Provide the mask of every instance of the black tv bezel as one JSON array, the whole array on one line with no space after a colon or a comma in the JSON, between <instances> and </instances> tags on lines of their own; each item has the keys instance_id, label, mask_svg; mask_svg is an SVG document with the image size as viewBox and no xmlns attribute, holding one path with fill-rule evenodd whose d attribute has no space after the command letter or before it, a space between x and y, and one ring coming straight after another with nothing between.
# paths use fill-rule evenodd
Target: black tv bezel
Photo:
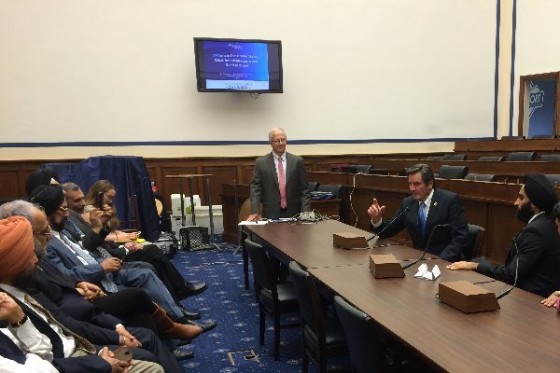
<instances>
[{"instance_id":1,"label":"black tv bezel","mask_svg":"<svg viewBox=\"0 0 560 373\"><path fill-rule=\"evenodd\" d=\"M283 93L283 77L282 44L281 40L253 39L224 38L202 37L194 37L195 67L196 72L197 88L198 92L223 92L246 93ZM230 41L235 42L255 43L276 44L278 47L278 56L279 78L278 80L279 88L264 90L246 90L224 89L205 89L205 80L201 76L198 44L207 41L226 42Z\"/></svg>"}]
</instances>

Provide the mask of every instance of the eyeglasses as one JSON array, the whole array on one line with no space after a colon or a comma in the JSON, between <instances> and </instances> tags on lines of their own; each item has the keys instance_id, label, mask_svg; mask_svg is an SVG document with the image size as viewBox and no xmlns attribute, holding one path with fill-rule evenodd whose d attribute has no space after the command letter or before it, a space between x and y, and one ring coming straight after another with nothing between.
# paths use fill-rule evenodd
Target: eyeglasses
<instances>
[{"instance_id":1,"label":"eyeglasses","mask_svg":"<svg viewBox=\"0 0 560 373\"><path fill-rule=\"evenodd\" d=\"M276 144L283 143L287 143L287 139L285 138L279 138L281 139L272 140L271 142Z\"/></svg>"},{"instance_id":2,"label":"eyeglasses","mask_svg":"<svg viewBox=\"0 0 560 373\"><path fill-rule=\"evenodd\" d=\"M48 227L43 230L43 231L36 233L46 238L50 238L52 235L51 229L50 226L46 226Z\"/></svg>"}]
</instances>

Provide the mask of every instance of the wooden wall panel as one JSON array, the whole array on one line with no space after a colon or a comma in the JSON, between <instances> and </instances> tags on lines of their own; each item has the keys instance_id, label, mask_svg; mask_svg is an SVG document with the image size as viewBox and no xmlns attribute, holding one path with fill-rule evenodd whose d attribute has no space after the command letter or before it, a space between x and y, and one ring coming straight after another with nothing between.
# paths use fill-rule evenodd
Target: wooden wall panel
<instances>
[{"instance_id":1,"label":"wooden wall panel","mask_svg":"<svg viewBox=\"0 0 560 373\"><path fill-rule=\"evenodd\" d=\"M20 197L19 175L18 171L14 170L9 170L5 171L0 171L0 180L3 180L0 183L0 196L7 198L12 197ZM5 182L10 180L16 181L14 182Z\"/></svg>"},{"instance_id":2,"label":"wooden wall panel","mask_svg":"<svg viewBox=\"0 0 560 373\"><path fill-rule=\"evenodd\" d=\"M486 255L490 260L502 263L504 262L510 247L512 240L523 229L524 224L519 221L515 218L515 208L512 201L512 204L508 206L504 205L490 205L489 218L492 225L487 231L487 238Z\"/></svg>"}]
</instances>

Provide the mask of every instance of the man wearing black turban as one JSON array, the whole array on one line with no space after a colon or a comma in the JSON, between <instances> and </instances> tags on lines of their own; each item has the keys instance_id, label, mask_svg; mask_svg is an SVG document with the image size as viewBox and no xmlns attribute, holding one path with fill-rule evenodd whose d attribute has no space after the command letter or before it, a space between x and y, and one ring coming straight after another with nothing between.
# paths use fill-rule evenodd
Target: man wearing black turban
<instances>
[{"instance_id":1,"label":"man wearing black turban","mask_svg":"<svg viewBox=\"0 0 560 373\"><path fill-rule=\"evenodd\" d=\"M545 297L560 287L560 237L550 214L554 206L558 201L555 189L543 174L527 174L524 179L524 184L520 189L518 196L514 204L517 208L516 217L527 224L513 241L504 265L496 265L481 257L475 258L470 262L462 261L451 264L446 268L454 270L473 270L501 281L511 284L528 291Z\"/></svg>"}]
</instances>

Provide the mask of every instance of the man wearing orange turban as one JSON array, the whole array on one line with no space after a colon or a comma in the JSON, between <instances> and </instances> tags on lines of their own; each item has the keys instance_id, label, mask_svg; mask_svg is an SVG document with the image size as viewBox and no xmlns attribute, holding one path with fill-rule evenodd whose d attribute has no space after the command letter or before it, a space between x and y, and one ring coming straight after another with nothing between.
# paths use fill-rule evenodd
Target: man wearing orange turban
<instances>
[{"instance_id":1,"label":"man wearing orange turban","mask_svg":"<svg viewBox=\"0 0 560 373\"><path fill-rule=\"evenodd\" d=\"M13 277L27 269L33 267L38 262L34 252L34 244L31 224L25 218L15 216L0 220L0 282Z\"/></svg>"}]
</instances>

